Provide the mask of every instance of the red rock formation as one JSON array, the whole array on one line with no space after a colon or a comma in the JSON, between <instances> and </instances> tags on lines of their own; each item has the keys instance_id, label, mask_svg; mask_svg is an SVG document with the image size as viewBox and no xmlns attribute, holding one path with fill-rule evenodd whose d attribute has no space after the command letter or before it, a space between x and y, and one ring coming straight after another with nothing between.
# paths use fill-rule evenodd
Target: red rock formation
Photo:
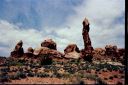
<instances>
[{"instance_id":1,"label":"red rock formation","mask_svg":"<svg viewBox=\"0 0 128 85\"><path fill-rule=\"evenodd\" d=\"M46 47L38 47L40 48L36 48L35 47L34 52L33 54L39 56L37 55L41 55L44 54L42 55L47 54L51 54L53 58L54 57L61 58L65 55L64 54L56 50L53 50Z\"/></svg>"},{"instance_id":2,"label":"red rock formation","mask_svg":"<svg viewBox=\"0 0 128 85\"><path fill-rule=\"evenodd\" d=\"M41 47L48 47L46 48L57 50L57 47L55 42L51 39L46 39L48 40L44 40L41 44Z\"/></svg>"},{"instance_id":3,"label":"red rock formation","mask_svg":"<svg viewBox=\"0 0 128 85\"><path fill-rule=\"evenodd\" d=\"M34 51L32 47L29 47L27 51L29 52L27 53L33 53L33 51Z\"/></svg>"},{"instance_id":4,"label":"red rock formation","mask_svg":"<svg viewBox=\"0 0 128 85\"><path fill-rule=\"evenodd\" d=\"M24 53L23 57L28 58L34 58L33 51L34 51L32 47L29 47L26 53Z\"/></svg>"},{"instance_id":5,"label":"red rock formation","mask_svg":"<svg viewBox=\"0 0 128 85\"><path fill-rule=\"evenodd\" d=\"M11 57L19 57L23 56L24 52L23 48L22 47L23 43L22 40L20 40L15 47L14 51L11 52Z\"/></svg>"},{"instance_id":6,"label":"red rock formation","mask_svg":"<svg viewBox=\"0 0 128 85\"><path fill-rule=\"evenodd\" d=\"M75 51L79 53L80 51L76 44L69 44L64 50L65 55L67 53L74 52Z\"/></svg>"},{"instance_id":7,"label":"red rock formation","mask_svg":"<svg viewBox=\"0 0 128 85\"><path fill-rule=\"evenodd\" d=\"M93 57L92 56L93 46L92 48L91 41L89 35L89 31L90 29L88 20L85 18L82 24L83 24L83 29L82 33L84 42L84 49L81 50L82 57L86 60L89 61L91 61Z\"/></svg>"},{"instance_id":8,"label":"red rock formation","mask_svg":"<svg viewBox=\"0 0 128 85\"><path fill-rule=\"evenodd\" d=\"M83 29L82 33L84 42L84 50L82 50L82 54L84 58L85 56L87 59L88 61L88 59L91 60L92 58L92 54L93 48L91 44L91 41L89 35L89 31L90 29L88 20L85 18L82 24L83 24Z\"/></svg>"},{"instance_id":9,"label":"red rock formation","mask_svg":"<svg viewBox=\"0 0 128 85\"><path fill-rule=\"evenodd\" d=\"M91 44L91 41L89 35L89 31L90 29L88 20L85 18L83 22L83 32L82 32L84 43L84 47L85 51L89 52L90 54L92 52L93 48Z\"/></svg>"},{"instance_id":10,"label":"red rock formation","mask_svg":"<svg viewBox=\"0 0 128 85\"><path fill-rule=\"evenodd\" d=\"M118 51L117 46L107 45L106 44L105 49L106 49L105 54L109 56L114 56L112 57L117 56L119 55L117 55Z\"/></svg>"},{"instance_id":11,"label":"red rock formation","mask_svg":"<svg viewBox=\"0 0 128 85\"><path fill-rule=\"evenodd\" d=\"M64 50L65 56L63 57L67 58L78 59L80 58L80 51L76 44L69 44Z\"/></svg>"}]
</instances>

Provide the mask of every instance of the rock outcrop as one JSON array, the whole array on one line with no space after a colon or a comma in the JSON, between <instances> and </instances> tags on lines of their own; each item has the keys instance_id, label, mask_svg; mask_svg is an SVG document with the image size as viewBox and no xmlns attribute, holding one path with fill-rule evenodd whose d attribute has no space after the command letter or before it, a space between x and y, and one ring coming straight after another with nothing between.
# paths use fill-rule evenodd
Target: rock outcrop
<instances>
[{"instance_id":1,"label":"rock outcrop","mask_svg":"<svg viewBox=\"0 0 128 85\"><path fill-rule=\"evenodd\" d=\"M33 53L33 51L34 51L32 47L29 47L27 50L28 53Z\"/></svg>"},{"instance_id":2,"label":"rock outcrop","mask_svg":"<svg viewBox=\"0 0 128 85\"><path fill-rule=\"evenodd\" d=\"M93 51L93 48L91 44L91 41L89 36L89 30L90 30L89 23L88 20L85 18L82 24L83 24L83 32L82 32L82 35L83 35L83 40L84 40L84 50L82 50L82 54L84 58L90 57L90 59L92 59L92 51ZM90 56L91 56L91 57ZM89 59L89 58L88 59Z\"/></svg>"},{"instance_id":3,"label":"rock outcrop","mask_svg":"<svg viewBox=\"0 0 128 85\"><path fill-rule=\"evenodd\" d=\"M34 51L32 47L30 47L28 48L26 53L24 53L23 57L28 58L34 58L33 51Z\"/></svg>"},{"instance_id":4,"label":"rock outcrop","mask_svg":"<svg viewBox=\"0 0 128 85\"><path fill-rule=\"evenodd\" d=\"M46 47L50 49L57 50L57 47L55 42L51 39L47 39L45 40L41 43L41 47Z\"/></svg>"},{"instance_id":5,"label":"rock outcrop","mask_svg":"<svg viewBox=\"0 0 128 85\"><path fill-rule=\"evenodd\" d=\"M74 51L79 53L80 51L76 44L69 44L64 50L65 55L67 53L74 52Z\"/></svg>"},{"instance_id":6,"label":"rock outcrop","mask_svg":"<svg viewBox=\"0 0 128 85\"><path fill-rule=\"evenodd\" d=\"M34 52L33 54L37 56L40 55L48 54L52 55L52 57L62 58L64 54L56 50L53 50L46 47L38 47L40 48L36 48L35 47Z\"/></svg>"},{"instance_id":7,"label":"rock outcrop","mask_svg":"<svg viewBox=\"0 0 128 85\"><path fill-rule=\"evenodd\" d=\"M19 57L23 56L24 52L23 47L22 48L23 43L21 39L16 45L14 49L15 50L11 52L11 57Z\"/></svg>"},{"instance_id":8,"label":"rock outcrop","mask_svg":"<svg viewBox=\"0 0 128 85\"><path fill-rule=\"evenodd\" d=\"M105 50L105 53L106 55L111 56L117 56L118 51L117 46L107 45L105 47L106 52Z\"/></svg>"},{"instance_id":9,"label":"rock outcrop","mask_svg":"<svg viewBox=\"0 0 128 85\"><path fill-rule=\"evenodd\" d=\"M76 44L69 44L64 50L65 56L63 57L67 58L78 59L81 57L79 48L78 48Z\"/></svg>"},{"instance_id":10,"label":"rock outcrop","mask_svg":"<svg viewBox=\"0 0 128 85\"><path fill-rule=\"evenodd\" d=\"M112 46L113 45L106 45L105 48L105 55L109 57L114 61L120 61L123 65L124 63L124 59L125 53L125 49L120 49L122 48L118 49L116 45Z\"/></svg>"},{"instance_id":11,"label":"rock outcrop","mask_svg":"<svg viewBox=\"0 0 128 85\"><path fill-rule=\"evenodd\" d=\"M65 55L64 57L68 59L77 59L81 58L81 54L74 51L75 52L71 52L66 54Z\"/></svg>"}]
</instances>

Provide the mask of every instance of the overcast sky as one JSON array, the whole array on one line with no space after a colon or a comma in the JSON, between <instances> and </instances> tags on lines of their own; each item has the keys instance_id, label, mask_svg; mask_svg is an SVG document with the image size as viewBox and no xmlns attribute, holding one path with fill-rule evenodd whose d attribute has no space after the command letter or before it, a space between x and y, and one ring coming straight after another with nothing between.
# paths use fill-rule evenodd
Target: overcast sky
<instances>
[{"instance_id":1,"label":"overcast sky","mask_svg":"<svg viewBox=\"0 0 128 85\"><path fill-rule=\"evenodd\" d=\"M40 47L40 44L44 39L51 38L57 43L57 48L62 52L64 51L63 50L68 44L73 43L77 44L80 49L84 48L83 44L82 31L82 22L86 16L90 23L90 37L92 41L92 44L94 48L101 47L105 47L105 45L109 44L116 45L121 48L124 47L124 43L125 27L124 25L125 21L125 0L0 0L0 55L3 56L8 56L10 55L10 51L13 50L16 44L19 40L23 40L23 47L25 51L29 47L34 47L32 48Z\"/></svg>"}]
</instances>

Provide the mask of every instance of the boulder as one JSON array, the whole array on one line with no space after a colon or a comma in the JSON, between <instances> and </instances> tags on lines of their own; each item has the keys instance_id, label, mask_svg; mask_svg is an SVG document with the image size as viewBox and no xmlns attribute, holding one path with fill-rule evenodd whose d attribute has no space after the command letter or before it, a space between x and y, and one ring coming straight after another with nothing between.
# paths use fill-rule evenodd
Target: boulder
<instances>
[{"instance_id":1,"label":"boulder","mask_svg":"<svg viewBox=\"0 0 128 85\"><path fill-rule=\"evenodd\" d=\"M27 53L33 53L33 51L34 51L32 47L30 47L27 49Z\"/></svg>"},{"instance_id":2,"label":"boulder","mask_svg":"<svg viewBox=\"0 0 128 85\"><path fill-rule=\"evenodd\" d=\"M14 49L15 50L11 52L11 57L19 57L23 56L24 52L23 47L22 48L23 43L21 39L16 45Z\"/></svg>"},{"instance_id":3,"label":"boulder","mask_svg":"<svg viewBox=\"0 0 128 85\"><path fill-rule=\"evenodd\" d=\"M52 56L53 57L62 58L64 54L56 50L53 50L46 47L38 47L40 48L36 48L35 47L34 52L33 54L38 56L38 55L51 54Z\"/></svg>"},{"instance_id":4,"label":"boulder","mask_svg":"<svg viewBox=\"0 0 128 85\"><path fill-rule=\"evenodd\" d=\"M57 47L55 42L51 39L47 39L45 40L41 43L41 47L48 47L46 48L57 50Z\"/></svg>"},{"instance_id":5,"label":"boulder","mask_svg":"<svg viewBox=\"0 0 128 85\"><path fill-rule=\"evenodd\" d=\"M65 55L66 53L75 52L79 53L80 51L76 44L69 44L64 50Z\"/></svg>"}]
</instances>

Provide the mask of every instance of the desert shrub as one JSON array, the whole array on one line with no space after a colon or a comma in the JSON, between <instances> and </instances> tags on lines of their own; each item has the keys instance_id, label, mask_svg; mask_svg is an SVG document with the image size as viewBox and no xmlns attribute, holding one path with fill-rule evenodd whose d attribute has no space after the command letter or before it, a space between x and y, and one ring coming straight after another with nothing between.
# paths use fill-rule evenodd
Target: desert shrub
<instances>
[{"instance_id":1,"label":"desert shrub","mask_svg":"<svg viewBox=\"0 0 128 85\"><path fill-rule=\"evenodd\" d=\"M124 75L121 75L121 78L124 78Z\"/></svg>"},{"instance_id":2,"label":"desert shrub","mask_svg":"<svg viewBox=\"0 0 128 85\"><path fill-rule=\"evenodd\" d=\"M104 80L108 80L108 78L104 78Z\"/></svg>"},{"instance_id":3,"label":"desert shrub","mask_svg":"<svg viewBox=\"0 0 128 85\"><path fill-rule=\"evenodd\" d=\"M34 77L34 73L32 72L28 72L27 75L29 77Z\"/></svg>"},{"instance_id":4,"label":"desert shrub","mask_svg":"<svg viewBox=\"0 0 128 85\"><path fill-rule=\"evenodd\" d=\"M79 78L84 78L86 76L83 74L79 73L77 76L81 77Z\"/></svg>"},{"instance_id":5,"label":"desert shrub","mask_svg":"<svg viewBox=\"0 0 128 85\"><path fill-rule=\"evenodd\" d=\"M9 78L13 80L18 79L19 79L19 76L17 75L10 75Z\"/></svg>"},{"instance_id":6,"label":"desert shrub","mask_svg":"<svg viewBox=\"0 0 128 85\"><path fill-rule=\"evenodd\" d=\"M80 81L79 85L85 85L84 81Z\"/></svg>"},{"instance_id":7,"label":"desert shrub","mask_svg":"<svg viewBox=\"0 0 128 85\"><path fill-rule=\"evenodd\" d=\"M86 74L84 77L88 79L96 80L98 78L97 75L90 74Z\"/></svg>"},{"instance_id":8,"label":"desert shrub","mask_svg":"<svg viewBox=\"0 0 128 85\"><path fill-rule=\"evenodd\" d=\"M110 76L109 79L113 80L113 76Z\"/></svg>"},{"instance_id":9,"label":"desert shrub","mask_svg":"<svg viewBox=\"0 0 128 85\"><path fill-rule=\"evenodd\" d=\"M8 82L9 80L9 76L7 74L9 73L5 72L0 72L0 82Z\"/></svg>"},{"instance_id":10,"label":"desert shrub","mask_svg":"<svg viewBox=\"0 0 128 85\"><path fill-rule=\"evenodd\" d=\"M37 75L36 73L37 77L49 77L49 74L45 72L41 73L37 73Z\"/></svg>"},{"instance_id":11,"label":"desert shrub","mask_svg":"<svg viewBox=\"0 0 128 85\"><path fill-rule=\"evenodd\" d=\"M69 74L74 74L76 72L74 68L71 68L67 69L67 72L71 73Z\"/></svg>"},{"instance_id":12,"label":"desert shrub","mask_svg":"<svg viewBox=\"0 0 128 85\"><path fill-rule=\"evenodd\" d=\"M96 84L94 85L107 85L107 83L100 78L97 78L96 80Z\"/></svg>"},{"instance_id":13,"label":"desert shrub","mask_svg":"<svg viewBox=\"0 0 128 85\"><path fill-rule=\"evenodd\" d=\"M112 76L115 78L118 78L118 76L116 75Z\"/></svg>"},{"instance_id":14,"label":"desert shrub","mask_svg":"<svg viewBox=\"0 0 128 85\"><path fill-rule=\"evenodd\" d=\"M70 73L67 72L63 74L63 78L70 78Z\"/></svg>"},{"instance_id":15,"label":"desert shrub","mask_svg":"<svg viewBox=\"0 0 128 85\"><path fill-rule=\"evenodd\" d=\"M52 78L53 76L57 78L62 78L63 76L63 74L56 72L54 72Z\"/></svg>"},{"instance_id":16,"label":"desert shrub","mask_svg":"<svg viewBox=\"0 0 128 85\"><path fill-rule=\"evenodd\" d=\"M48 65L52 64L52 57L51 59L52 55L53 54L42 54L40 55L39 56L39 57L41 61L41 65Z\"/></svg>"},{"instance_id":17,"label":"desert shrub","mask_svg":"<svg viewBox=\"0 0 128 85\"><path fill-rule=\"evenodd\" d=\"M12 61L8 61L8 66L16 66L17 62L18 61L13 60Z\"/></svg>"},{"instance_id":18,"label":"desert shrub","mask_svg":"<svg viewBox=\"0 0 128 85\"><path fill-rule=\"evenodd\" d=\"M9 80L9 76L7 75L0 75L0 82L8 82Z\"/></svg>"},{"instance_id":19,"label":"desert shrub","mask_svg":"<svg viewBox=\"0 0 128 85\"><path fill-rule=\"evenodd\" d=\"M6 67L2 68L1 67L0 72L9 72L10 68Z\"/></svg>"},{"instance_id":20,"label":"desert shrub","mask_svg":"<svg viewBox=\"0 0 128 85\"><path fill-rule=\"evenodd\" d=\"M24 64L20 62L18 62L17 61L16 66L23 66Z\"/></svg>"},{"instance_id":21,"label":"desert shrub","mask_svg":"<svg viewBox=\"0 0 128 85\"><path fill-rule=\"evenodd\" d=\"M123 85L123 83L119 81L118 81L116 85Z\"/></svg>"},{"instance_id":22,"label":"desert shrub","mask_svg":"<svg viewBox=\"0 0 128 85\"><path fill-rule=\"evenodd\" d=\"M92 61L93 56L92 55L88 55L84 57L84 60L89 62L93 62Z\"/></svg>"},{"instance_id":23,"label":"desert shrub","mask_svg":"<svg viewBox=\"0 0 128 85\"><path fill-rule=\"evenodd\" d=\"M19 59L18 62L21 63L25 63L26 62L25 59Z\"/></svg>"},{"instance_id":24,"label":"desert shrub","mask_svg":"<svg viewBox=\"0 0 128 85\"><path fill-rule=\"evenodd\" d=\"M119 73L122 74L123 74L124 70L121 70L120 68Z\"/></svg>"},{"instance_id":25,"label":"desert shrub","mask_svg":"<svg viewBox=\"0 0 128 85\"><path fill-rule=\"evenodd\" d=\"M26 74L22 71L18 71L16 74L16 76L18 76L20 78L26 78Z\"/></svg>"}]
</instances>

